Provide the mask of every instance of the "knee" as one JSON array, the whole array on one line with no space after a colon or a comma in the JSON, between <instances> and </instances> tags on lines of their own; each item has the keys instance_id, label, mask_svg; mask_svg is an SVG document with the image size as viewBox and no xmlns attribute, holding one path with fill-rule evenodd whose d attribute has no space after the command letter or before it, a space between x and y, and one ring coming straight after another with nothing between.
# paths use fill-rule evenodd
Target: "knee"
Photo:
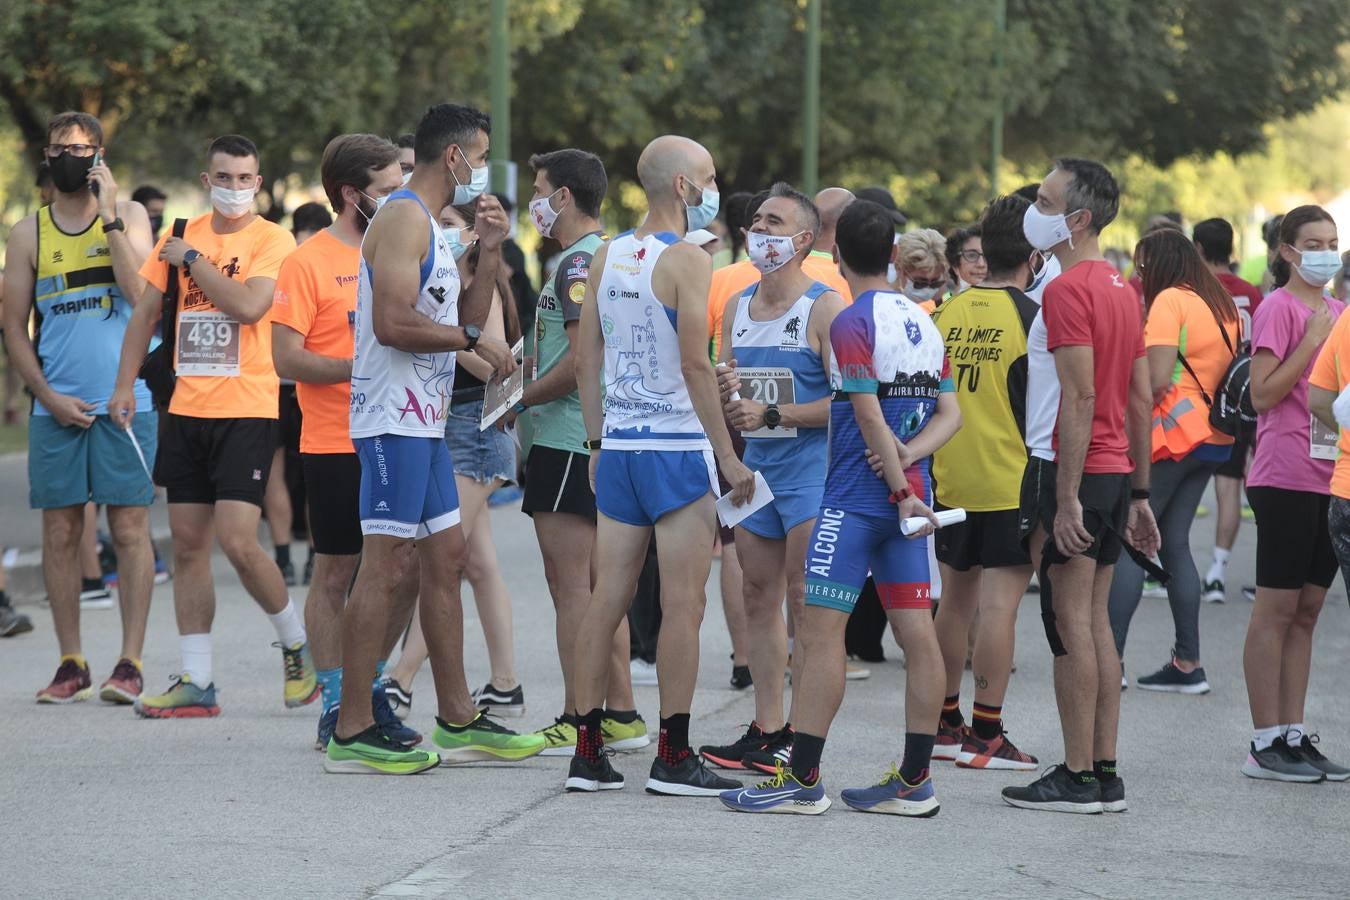
<instances>
[{"instance_id":1,"label":"knee","mask_svg":"<svg viewBox=\"0 0 1350 900\"><path fill-rule=\"evenodd\" d=\"M220 546L230 563L237 569L245 565L249 562L252 550L260 549L256 535L233 529L220 532L219 537Z\"/></svg>"},{"instance_id":2,"label":"knee","mask_svg":"<svg viewBox=\"0 0 1350 900\"><path fill-rule=\"evenodd\" d=\"M83 514L69 515L63 510L50 512L43 517L44 540L49 548L61 550L71 550L78 544L83 532Z\"/></svg>"},{"instance_id":3,"label":"knee","mask_svg":"<svg viewBox=\"0 0 1350 900\"><path fill-rule=\"evenodd\" d=\"M1319 618L1323 603L1321 599L1315 602L1300 602L1292 614L1290 623L1291 627L1309 631L1313 631Z\"/></svg>"},{"instance_id":4,"label":"knee","mask_svg":"<svg viewBox=\"0 0 1350 900\"><path fill-rule=\"evenodd\" d=\"M149 544L150 538L148 523L148 514L143 510L124 510L116 515L110 515L109 525L114 546L118 552Z\"/></svg>"}]
</instances>

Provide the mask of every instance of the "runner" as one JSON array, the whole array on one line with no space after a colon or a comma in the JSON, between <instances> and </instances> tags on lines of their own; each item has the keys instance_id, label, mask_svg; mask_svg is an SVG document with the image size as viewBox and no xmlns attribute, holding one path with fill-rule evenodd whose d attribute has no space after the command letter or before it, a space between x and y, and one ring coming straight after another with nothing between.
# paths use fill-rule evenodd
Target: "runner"
<instances>
[{"instance_id":1,"label":"runner","mask_svg":"<svg viewBox=\"0 0 1350 900\"><path fill-rule=\"evenodd\" d=\"M1036 202L1025 211L1024 231L1031 246L1058 259L1064 272L1046 288L1044 312L1049 351L1053 354L1062 396L1054 437L1055 461L1031 461L1023 482L1020 529L1039 565L1043 616L1054 661L1054 683L1064 735L1065 760L1031 785L1004 788L1004 801L1023 808L1082 813L1125 810L1123 782L1115 770L1120 691L1114 686L1120 665L1110 629L1107 602L1114 565L1127 538L1141 553L1152 554L1158 548L1158 533L1148 504L1149 452L1149 378L1138 299L1125 279L1101 257L1099 236L1118 211L1119 192L1113 176L1097 162L1063 158L1041 184Z\"/></svg>"},{"instance_id":2,"label":"runner","mask_svg":"<svg viewBox=\"0 0 1350 900\"><path fill-rule=\"evenodd\" d=\"M216 608L211 558L214 534L247 591L268 616L276 632L283 659L285 706L298 708L319 696L301 617L288 596L280 571L262 548L256 535L272 454L278 407L278 380L271 358L270 316L276 275L295 242L288 232L254 213L254 198L261 181L256 146L246 137L228 134L212 142L200 182L210 193L213 212L188 221L183 232L165 234L139 273L150 284L127 328L111 407L115 420L128 423L145 403L132 389L172 278L176 283L172 347L176 379L154 467L155 483L166 488L175 560L173 589L183 667L164 694L141 697L135 711L146 718L218 716L212 672L211 628Z\"/></svg>"},{"instance_id":3,"label":"runner","mask_svg":"<svg viewBox=\"0 0 1350 900\"><path fill-rule=\"evenodd\" d=\"M596 252L584 296L576 365L598 513L596 548L597 579L590 604L578 630L574 667L575 711L579 718L577 747L565 786L571 791L621 790L625 783L603 754L602 704L609 646L632 596L654 529L660 568L662 623L657 661L661 706L658 750L646 786L650 793L708 797L737 784L708 771L689 747L688 728L699 657L698 631L705 601L703 590L710 568L715 526L712 492L717 484L711 445L739 505L753 494L754 474L737 459L723 419L707 343L707 309L711 264L707 254L680 239L685 232L706 226L718 211L714 164L707 150L688 138L668 134L649 142L638 160L638 176L648 200L648 214L637 230L619 236ZM600 373L602 360L606 374L602 413Z\"/></svg>"},{"instance_id":4,"label":"runner","mask_svg":"<svg viewBox=\"0 0 1350 900\"><path fill-rule=\"evenodd\" d=\"M142 381L133 388L143 411L125 424L110 414L109 393L116 376L119 349L142 288L137 272L152 247L149 219L140 203L117 200L118 187L104 158L102 125L93 115L68 111L51 119L45 153L56 190L51 205L20 221L8 239L3 330L11 361L35 399L28 430L30 506L42 510L43 572L61 660L53 681L36 695L39 703L64 703L88 699L94 693L89 665L83 654L80 631L81 543L86 531L86 503L106 504L118 569L122 635L121 656L99 691L103 701L132 704L142 691L141 658L154 575L148 512L155 490L136 452L135 442L148 461L155 458L157 435L150 395ZM36 345L29 335L30 312L36 308Z\"/></svg>"},{"instance_id":5,"label":"runner","mask_svg":"<svg viewBox=\"0 0 1350 900\"><path fill-rule=\"evenodd\" d=\"M379 204L402 184L394 147L385 139L369 134L346 134L328 142L319 172L337 220L305 243L285 260L277 277L272 322L272 354L279 377L294 379L301 413L300 453L314 549L314 569L305 605L305 622L323 701L315 749L325 750L336 724L342 679L341 616L362 548L359 508L361 469L349 435L347 414L351 404L350 376L361 239ZM410 617L416 594L415 580L394 593L395 603L377 673ZM397 731L400 742L416 744L421 736L397 721L381 691L373 703L378 722Z\"/></svg>"},{"instance_id":6,"label":"runner","mask_svg":"<svg viewBox=\"0 0 1350 900\"><path fill-rule=\"evenodd\" d=\"M941 233L933 229L920 229L901 234L897 242L897 277L895 285L904 295L931 315L939 306L948 286L948 266L946 258L946 242Z\"/></svg>"},{"instance_id":7,"label":"runner","mask_svg":"<svg viewBox=\"0 0 1350 900\"><path fill-rule=\"evenodd\" d=\"M1328 589L1338 568L1327 522L1338 435L1310 416L1307 381L1319 351L1346 306L1325 294L1325 287L1340 266L1337 229L1331 216L1320 207L1308 205L1287 212L1279 227L1277 254L1273 265L1275 290L1264 299L1253 322L1250 395L1258 415L1256 449L1246 485L1257 524L1256 593L1244 649L1244 669L1254 732L1241 772L1252 778L1299 782L1341 777L1345 770L1305 751L1305 703L1311 663L1312 637ZM1324 370L1318 382L1324 387L1330 383Z\"/></svg>"},{"instance_id":8,"label":"runner","mask_svg":"<svg viewBox=\"0 0 1350 900\"><path fill-rule=\"evenodd\" d=\"M967 521L941 529L933 541L945 591L935 621L945 667L946 693L933 758L950 759L963 768L1034 770L1038 759L1019 750L1004 733L1002 712L1013 661L1017 612L1031 576L1031 560L1018 535L1018 507L1021 478L1028 462L1024 436L1027 365L1027 336L1039 307L1020 290L1028 282L1032 250L1021 229L1028 202L1015 196L997 198L985 209L980 224L956 245L980 247L979 270L966 273L981 280L944 303L933 315L946 344L964 427L933 456L936 508L965 508ZM971 627L975 630L972 664L975 692L970 726L965 724L958 702Z\"/></svg>"},{"instance_id":9,"label":"runner","mask_svg":"<svg viewBox=\"0 0 1350 900\"><path fill-rule=\"evenodd\" d=\"M829 460L821 507L807 555L806 601L795 651L804 655L800 681L794 685L794 716L797 720L789 768L779 765L774 778L753 788L727 791L720 796L725 805L737 811L820 814L830 806L819 770L826 734L842 700L845 683L844 631L870 566L890 622L898 634L907 659L904 756L875 786L843 790L843 802L860 811L923 817L936 815L939 809L928 770L941 705L942 657L932 622L926 542L933 529L929 523L907 538L900 523L910 516L935 522L924 500L929 490L928 457L954 434L961 424L940 335L929 317L913 302L891 290L885 274L895 255L891 217L881 205L861 200L849 205L838 220L837 255L855 299L830 326L831 382L834 392L830 410ZM864 455L869 448L883 458L884 481L875 477Z\"/></svg>"},{"instance_id":10,"label":"runner","mask_svg":"<svg viewBox=\"0 0 1350 900\"><path fill-rule=\"evenodd\" d=\"M456 351L473 350L503 376L516 367L506 343L480 336L493 294L495 272L507 224L496 199L481 196L488 180L488 117L471 108L442 103L427 110L416 134L416 167L405 188L390 194L362 241L351 382L350 432L361 464L360 512L363 541L361 562L343 620L343 685L338 723L326 751L325 770L332 773L412 774L438 765L440 753L450 763L494 758L521 759L542 751L544 740L516 735L480 714L470 697L463 669L463 623L459 589L466 555L450 456L444 440ZM414 564L414 546L420 577L420 614L429 646L440 714L431 738L437 752L405 748L374 721L370 688L395 613L388 600ZM459 272L435 213L453 201L478 204L480 276L461 298Z\"/></svg>"},{"instance_id":11,"label":"runner","mask_svg":"<svg viewBox=\"0 0 1350 900\"><path fill-rule=\"evenodd\" d=\"M777 183L755 213L747 241L750 257L763 278L727 304L719 385L726 416L745 438L744 463L762 473L775 499L737 526L735 546L743 567L750 672L755 686L755 717L743 736L728 746L702 746L699 754L715 765L732 769L752 768L770 773L790 757L793 729L784 717L782 672L790 660L782 602L786 593L790 618L800 625L805 591L805 558L824 484L829 416L829 326L844 305L838 294L802 271L822 226L813 202L784 183ZM794 683L800 683L802 655L792 657Z\"/></svg>"},{"instance_id":12,"label":"runner","mask_svg":"<svg viewBox=\"0 0 1350 900\"><path fill-rule=\"evenodd\" d=\"M572 756L575 752L578 721L574 713L575 651L577 630L589 602L595 562L596 507L588 477L589 461L573 354L592 257L606 240L598 216L609 183L602 161L593 154L570 148L532 156L530 164L535 173L531 217L541 236L557 240L563 248L556 269L539 294L536 317L535 370L519 404L507 416L508 423L528 413L534 435L527 465L529 473L521 510L532 518L555 611L557 645L565 699L562 714L539 732L549 743L542 755ZM628 626L626 619L616 629L610 646L607 703L601 726L605 744L617 750L639 749L650 743L645 722L637 712L630 677Z\"/></svg>"}]
</instances>

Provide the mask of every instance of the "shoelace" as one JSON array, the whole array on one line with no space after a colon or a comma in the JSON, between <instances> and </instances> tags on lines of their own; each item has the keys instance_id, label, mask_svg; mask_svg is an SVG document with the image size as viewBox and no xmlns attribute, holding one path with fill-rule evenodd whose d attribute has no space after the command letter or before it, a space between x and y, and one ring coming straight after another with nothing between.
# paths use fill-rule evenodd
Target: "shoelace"
<instances>
[{"instance_id":1,"label":"shoelace","mask_svg":"<svg viewBox=\"0 0 1350 900\"><path fill-rule=\"evenodd\" d=\"M881 787L888 786L895 783L905 784L895 764L893 762L888 771L883 775L881 780L877 785Z\"/></svg>"},{"instance_id":2,"label":"shoelace","mask_svg":"<svg viewBox=\"0 0 1350 900\"><path fill-rule=\"evenodd\" d=\"M772 777L755 785L755 789L759 790L774 789L778 789L786 786L788 779L788 772L780 762L775 767L775 773Z\"/></svg>"},{"instance_id":3,"label":"shoelace","mask_svg":"<svg viewBox=\"0 0 1350 900\"><path fill-rule=\"evenodd\" d=\"M1327 758L1313 745L1320 743L1320 734L1308 734L1304 733L1303 739L1298 746L1301 751L1310 758L1319 762L1323 761Z\"/></svg>"},{"instance_id":4,"label":"shoelace","mask_svg":"<svg viewBox=\"0 0 1350 900\"><path fill-rule=\"evenodd\" d=\"M567 735L564 727L568 724L559 716L553 724L543 729L541 733L551 742L555 743L562 744L567 742Z\"/></svg>"},{"instance_id":5,"label":"shoelace","mask_svg":"<svg viewBox=\"0 0 1350 900\"><path fill-rule=\"evenodd\" d=\"M501 725L491 713L480 710L478 716L465 727L499 734L515 736L517 733Z\"/></svg>"},{"instance_id":6,"label":"shoelace","mask_svg":"<svg viewBox=\"0 0 1350 900\"><path fill-rule=\"evenodd\" d=\"M299 649L291 649L278 642L274 642L272 646L282 648L285 678L289 681L302 679L304 672L303 647Z\"/></svg>"}]
</instances>

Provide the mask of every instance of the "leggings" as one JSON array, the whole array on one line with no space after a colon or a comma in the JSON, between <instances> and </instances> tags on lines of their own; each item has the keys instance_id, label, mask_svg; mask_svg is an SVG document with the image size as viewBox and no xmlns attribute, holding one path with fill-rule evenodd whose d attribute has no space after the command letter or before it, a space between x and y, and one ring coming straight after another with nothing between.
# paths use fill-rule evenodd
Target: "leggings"
<instances>
[{"instance_id":1,"label":"leggings","mask_svg":"<svg viewBox=\"0 0 1350 900\"><path fill-rule=\"evenodd\" d=\"M1330 536L1346 585L1350 587L1350 501L1333 495L1330 499L1328 519Z\"/></svg>"},{"instance_id":2,"label":"leggings","mask_svg":"<svg viewBox=\"0 0 1350 900\"><path fill-rule=\"evenodd\" d=\"M1179 660L1200 661L1199 612L1201 583L1190 549L1190 531L1199 502L1210 479L1218 467L1218 462L1197 460L1191 455L1178 460L1166 460L1155 463L1152 468L1150 504L1161 534L1160 561L1170 576L1167 589L1175 630L1174 654ZM1122 556L1115 570L1109 598L1109 616L1118 652L1123 654L1130 622L1140 601L1144 577L1144 571L1128 556Z\"/></svg>"}]
</instances>

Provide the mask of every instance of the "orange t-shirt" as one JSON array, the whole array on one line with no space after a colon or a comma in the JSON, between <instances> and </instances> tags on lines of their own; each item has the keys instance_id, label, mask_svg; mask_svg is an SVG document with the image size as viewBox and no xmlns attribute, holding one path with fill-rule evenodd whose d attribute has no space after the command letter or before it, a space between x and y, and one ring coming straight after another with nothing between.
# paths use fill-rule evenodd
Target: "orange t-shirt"
<instances>
[{"instance_id":1,"label":"orange t-shirt","mask_svg":"<svg viewBox=\"0 0 1350 900\"><path fill-rule=\"evenodd\" d=\"M1158 294L1149 310L1145 324L1144 339L1146 347L1165 346L1178 348L1203 384L1204 389L1213 399L1223 378L1234 358L1229 346L1236 348L1241 338L1239 319L1226 324L1228 343L1220 332L1218 322L1202 298L1190 289L1175 287L1164 290ZM1172 384L1202 412L1208 409L1201 391L1201 384L1187 372L1178 357L1172 376ZM1224 445L1235 443L1233 438L1211 428L1211 434L1206 443Z\"/></svg>"},{"instance_id":2,"label":"orange t-shirt","mask_svg":"<svg viewBox=\"0 0 1350 900\"><path fill-rule=\"evenodd\" d=\"M175 362L179 374L169 410L173 414L205 418L278 418L279 382L271 357L271 310L253 325L233 322L220 312L191 278L180 272ZM296 247L291 233L259 216L237 233L216 234L211 227L211 213L188 221L183 239L219 270L242 283L252 278L276 278L283 261ZM161 292L167 289L169 265L157 257L172 231L166 230L138 274ZM223 374L188 373L184 363L195 369L214 368Z\"/></svg>"},{"instance_id":3,"label":"orange t-shirt","mask_svg":"<svg viewBox=\"0 0 1350 900\"><path fill-rule=\"evenodd\" d=\"M1308 381L1309 385L1324 389L1339 394L1350 381L1350 315L1341 314L1318 354ZM1350 431L1339 429L1338 453L1330 486L1331 495L1343 499L1350 499Z\"/></svg>"},{"instance_id":4,"label":"orange t-shirt","mask_svg":"<svg viewBox=\"0 0 1350 900\"><path fill-rule=\"evenodd\" d=\"M325 229L314 235L285 260L277 277L272 314L272 322L291 328L304 338L303 347L310 352L333 358L352 359L354 351L354 330L361 247L346 245ZM312 454L355 453L349 434L350 380L332 384L296 383L296 393L302 413L300 452Z\"/></svg>"},{"instance_id":5,"label":"orange t-shirt","mask_svg":"<svg viewBox=\"0 0 1350 900\"><path fill-rule=\"evenodd\" d=\"M823 252L812 250L803 261L802 268L803 272L814 280L824 283L839 294L846 304L852 304L851 291L846 281L840 272L831 255Z\"/></svg>"},{"instance_id":6,"label":"orange t-shirt","mask_svg":"<svg viewBox=\"0 0 1350 900\"><path fill-rule=\"evenodd\" d=\"M720 351L724 310L728 300L760 280L760 273L747 258L714 271L708 305L709 332L711 341L712 357L715 361ZM814 280L822 282L840 294L846 304L852 302L851 291L830 255L812 250L802 262L803 273Z\"/></svg>"}]
</instances>

